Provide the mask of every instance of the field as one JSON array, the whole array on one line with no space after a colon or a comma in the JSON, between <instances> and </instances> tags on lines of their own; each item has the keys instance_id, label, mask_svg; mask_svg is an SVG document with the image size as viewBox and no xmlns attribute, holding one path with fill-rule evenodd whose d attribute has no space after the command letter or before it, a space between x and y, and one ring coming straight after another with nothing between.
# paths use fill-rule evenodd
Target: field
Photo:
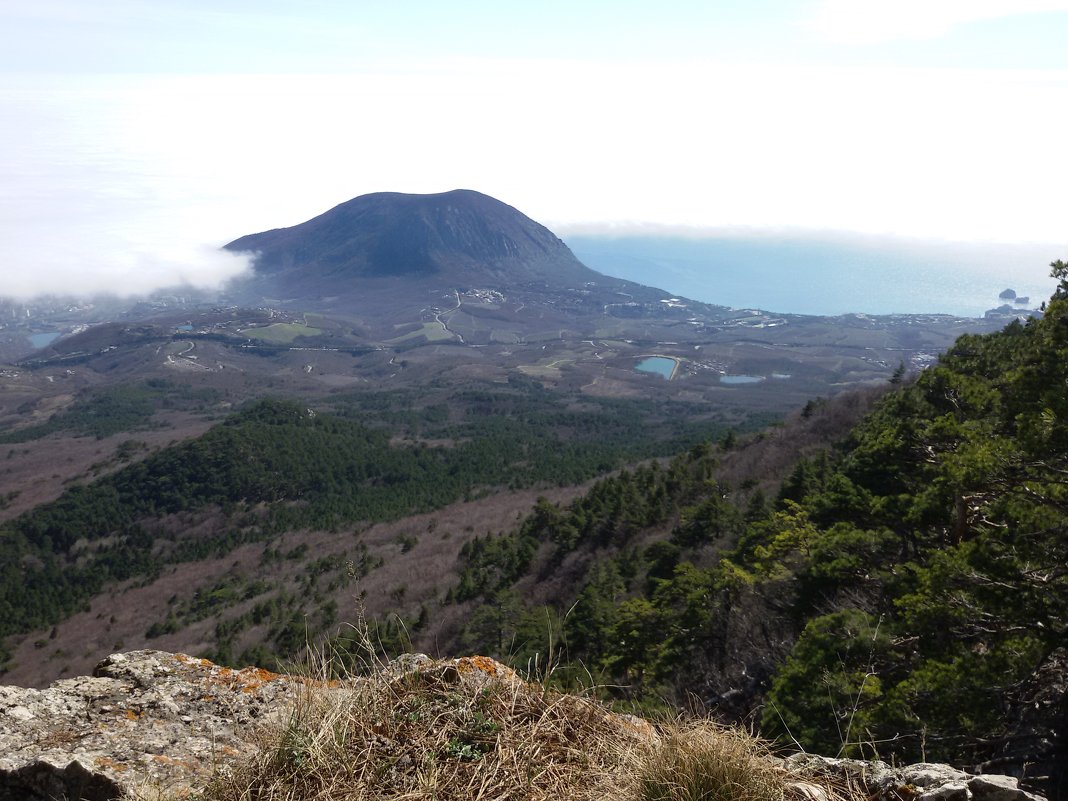
<instances>
[{"instance_id":1,"label":"field","mask_svg":"<svg viewBox=\"0 0 1068 801\"><path fill-rule=\"evenodd\" d=\"M423 338L429 342L445 341L454 339L455 335L444 329L440 323L436 322L425 322L419 329L386 341L390 344L397 344L408 343Z\"/></svg>"},{"instance_id":2,"label":"field","mask_svg":"<svg viewBox=\"0 0 1068 801\"><path fill-rule=\"evenodd\" d=\"M251 338L263 341L272 344L291 344L299 337L311 337L323 334L324 330L297 323L277 323L261 328L255 328L245 329L240 332Z\"/></svg>"}]
</instances>

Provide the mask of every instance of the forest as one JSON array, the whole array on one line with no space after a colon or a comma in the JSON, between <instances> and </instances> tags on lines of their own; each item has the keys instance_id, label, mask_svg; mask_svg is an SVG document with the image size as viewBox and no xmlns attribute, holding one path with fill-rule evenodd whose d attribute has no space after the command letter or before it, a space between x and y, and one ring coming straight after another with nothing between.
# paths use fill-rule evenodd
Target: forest
<instances>
[{"instance_id":1,"label":"forest","mask_svg":"<svg viewBox=\"0 0 1068 801\"><path fill-rule=\"evenodd\" d=\"M751 722L766 736L810 751L903 761L940 760L962 765L1012 767L1043 782L1052 797L1063 791L1068 763L1065 690L1068 668L1068 264L1055 261L1052 274L1061 282L1042 318L1013 323L997 334L964 336L931 368L894 388L848 435L795 465L772 497L754 485L731 486L716 475L735 441L697 447L663 465L655 462L601 481L587 495L561 508L543 501L515 531L479 539L464 549L462 579L449 598L454 603L476 603L464 636L469 647L523 664L555 650L564 667L555 674L562 683L590 683L615 702L644 709L698 705L722 717ZM532 588L553 581L556 591L531 603Z\"/></svg>"},{"instance_id":2,"label":"forest","mask_svg":"<svg viewBox=\"0 0 1068 801\"><path fill-rule=\"evenodd\" d=\"M106 585L127 580L151 581L166 566L225 554L245 542L266 542L285 531L355 529L373 522L403 517L511 487L572 485L638 460L669 454L688 442L719 435L730 427L726 418L691 403L578 399L546 391L535 383L519 378L510 385L421 393L403 391L336 395L316 409L291 398L254 400L197 438L162 448L109 474L68 488L60 497L0 526L0 638L53 625L81 608ZM147 382L143 385L115 388L83 397L66 412L41 425L7 434L7 442L21 442L63 431L97 437L154 426L154 410L161 404L195 407L210 400L165 382ZM190 521L214 517L210 536L185 536ZM754 414L741 428L751 431L766 424L768 419ZM124 458L139 450L130 440L118 446Z\"/></svg>"}]
</instances>

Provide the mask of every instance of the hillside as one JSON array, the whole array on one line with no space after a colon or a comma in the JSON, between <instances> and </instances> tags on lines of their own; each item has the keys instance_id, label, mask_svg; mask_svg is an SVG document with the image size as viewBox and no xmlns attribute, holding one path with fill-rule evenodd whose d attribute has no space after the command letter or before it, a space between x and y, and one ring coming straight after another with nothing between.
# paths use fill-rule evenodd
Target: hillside
<instances>
[{"instance_id":1,"label":"hillside","mask_svg":"<svg viewBox=\"0 0 1068 801\"><path fill-rule=\"evenodd\" d=\"M0 665L13 680L40 683L89 668L102 651L149 644L267 665L300 649L307 635L318 636L354 614L354 595L372 594L365 606L373 616L395 611L415 621L457 577L454 568L462 543L487 531L504 530L528 510L537 492L569 498L575 485L634 461L669 454L735 426L753 431L769 418L671 401L599 400L546 391L535 383L516 380L507 385L413 391L335 393L326 404L276 399L253 401L228 416L213 405L214 397L180 392L180 385L150 383L91 396L42 423L8 433L8 480L0 542L0 637L6 637ZM36 473L61 436L71 438L70 461L50 467L65 477L42 482ZM184 423L195 436L176 443L175 413L183 407L210 417ZM444 623L424 626L428 635Z\"/></svg>"},{"instance_id":2,"label":"hillside","mask_svg":"<svg viewBox=\"0 0 1068 801\"><path fill-rule=\"evenodd\" d=\"M452 599L477 605L469 614L466 645L521 663L555 639L570 661L593 675L611 697L643 705L701 703L725 718L761 720L761 731L812 750L911 760L921 754L961 765L999 765L1063 798L1068 760L1068 651L1068 391L1068 265L1052 265L1061 285L1042 319L1010 325L997 334L963 337L914 383L898 387L840 443L799 462L772 498L752 475L731 486L716 474L734 456L699 447L664 466L655 464L600 482L585 496L564 506L542 503L515 532L476 540L464 551L466 569Z\"/></svg>"}]
</instances>

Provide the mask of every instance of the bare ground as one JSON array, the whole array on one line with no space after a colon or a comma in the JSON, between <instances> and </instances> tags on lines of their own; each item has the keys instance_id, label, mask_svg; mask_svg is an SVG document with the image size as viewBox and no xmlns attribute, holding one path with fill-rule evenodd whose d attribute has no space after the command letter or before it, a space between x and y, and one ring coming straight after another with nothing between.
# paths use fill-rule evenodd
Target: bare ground
<instances>
[{"instance_id":1,"label":"bare ground","mask_svg":"<svg viewBox=\"0 0 1068 801\"><path fill-rule=\"evenodd\" d=\"M10 519L40 504L54 500L73 483L87 482L120 468L172 443L201 435L217 422L198 415L181 412L171 412L155 418L166 427L143 431L126 432L103 438L52 435L39 440L0 446L0 497L15 493L14 497L0 509L0 521ZM128 460L119 463L114 457L119 444L128 440L135 440L145 444L145 448L138 451Z\"/></svg>"},{"instance_id":2,"label":"bare ground","mask_svg":"<svg viewBox=\"0 0 1068 801\"><path fill-rule=\"evenodd\" d=\"M212 647L216 623L243 614L257 599L246 601L173 633L149 639L145 634L152 624L163 622L174 607L231 575L267 581L274 590L296 591L309 562L328 556L349 553L362 541L371 557L382 557L385 563L357 581L332 591L343 621L356 621L359 615L380 616L393 612L412 617L423 603L441 598L458 579L457 561L462 544L484 533L508 530L530 510L539 495L561 504L583 492L587 486L503 492L478 500L457 503L433 512L371 526L363 530L290 532L267 544L258 542L242 546L222 557L168 567L160 577L142 586L134 581L115 586L94 597L87 608L54 627L11 639L14 652L9 671L2 678L4 684L42 687L59 678L88 674L99 661L112 652L148 647L196 654ZM432 621L415 645L433 653L437 643L448 643L463 624L463 607L448 607ZM303 544L307 546L306 556L299 560L265 562L263 558L267 546L284 552ZM246 630L240 648L252 644L264 631ZM201 527L220 523L201 520Z\"/></svg>"}]
</instances>

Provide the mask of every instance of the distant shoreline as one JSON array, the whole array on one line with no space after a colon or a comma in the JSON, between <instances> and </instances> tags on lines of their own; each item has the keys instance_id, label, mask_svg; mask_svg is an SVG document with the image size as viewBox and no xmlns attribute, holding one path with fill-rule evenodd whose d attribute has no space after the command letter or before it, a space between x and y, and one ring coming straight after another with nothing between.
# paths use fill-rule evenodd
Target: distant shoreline
<instances>
[{"instance_id":1,"label":"distant shoreline","mask_svg":"<svg viewBox=\"0 0 1068 801\"><path fill-rule=\"evenodd\" d=\"M981 320L987 311L1004 303L997 293L1011 286L1017 296L1047 299L1056 287L1048 276L1048 263L1058 254L1048 245L992 246L913 243L890 238L873 243L860 240L792 237L745 237L694 239L649 236L603 237L571 235L564 240L582 262L604 274L659 288L674 296L735 309L762 309L776 314L833 317L859 313L874 316L934 314Z\"/></svg>"}]
</instances>

